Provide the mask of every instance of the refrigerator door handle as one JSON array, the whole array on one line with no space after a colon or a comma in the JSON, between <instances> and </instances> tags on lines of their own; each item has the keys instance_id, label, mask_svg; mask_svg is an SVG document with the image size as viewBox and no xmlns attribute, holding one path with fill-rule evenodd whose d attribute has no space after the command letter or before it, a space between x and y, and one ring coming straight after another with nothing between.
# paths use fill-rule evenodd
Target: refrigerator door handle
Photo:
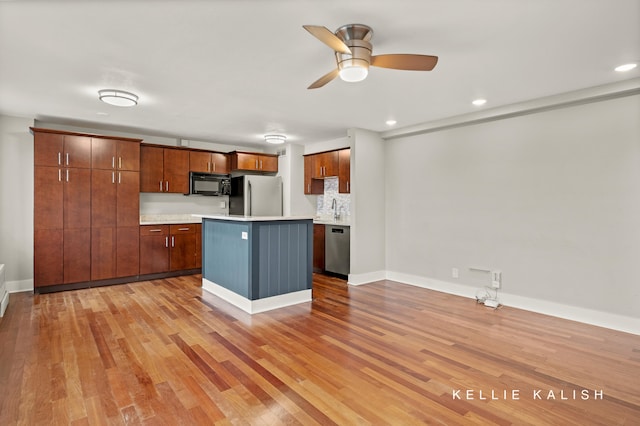
<instances>
[{"instance_id":1,"label":"refrigerator door handle","mask_svg":"<svg viewBox=\"0 0 640 426\"><path fill-rule=\"evenodd\" d=\"M247 186L248 198L247 196L248 204L248 215L251 216L252 216L252 190L251 181L247 179Z\"/></svg>"}]
</instances>

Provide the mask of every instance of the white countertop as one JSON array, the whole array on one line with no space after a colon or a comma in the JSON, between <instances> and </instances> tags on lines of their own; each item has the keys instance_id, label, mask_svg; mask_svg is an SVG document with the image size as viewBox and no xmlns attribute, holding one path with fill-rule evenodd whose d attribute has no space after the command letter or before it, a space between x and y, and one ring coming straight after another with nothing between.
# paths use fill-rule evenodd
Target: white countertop
<instances>
[{"instance_id":1,"label":"white countertop","mask_svg":"<svg viewBox=\"0 0 640 426\"><path fill-rule=\"evenodd\" d=\"M157 214L153 215L140 215L140 225L155 225L170 224L197 223L201 223L201 218L198 218L191 214Z\"/></svg>"},{"instance_id":2,"label":"white countertop","mask_svg":"<svg viewBox=\"0 0 640 426\"><path fill-rule=\"evenodd\" d=\"M232 221L244 222L267 221L281 221L304 220L313 220L313 216L251 216L229 215L206 215L194 214L193 217L203 219L214 219Z\"/></svg>"},{"instance_id":3,"label":"white countertop","mask_svg":"<svg viewBox=\"0 0 640 426\"><path fill-rule=\"evenodd\" d=\"M350 228L350 221L346 220L342 220L340 219L336 220L324 218L314 218L313 223L316 224L332 225L341 226L349 226Z\"/></svg>"}]
</instances>

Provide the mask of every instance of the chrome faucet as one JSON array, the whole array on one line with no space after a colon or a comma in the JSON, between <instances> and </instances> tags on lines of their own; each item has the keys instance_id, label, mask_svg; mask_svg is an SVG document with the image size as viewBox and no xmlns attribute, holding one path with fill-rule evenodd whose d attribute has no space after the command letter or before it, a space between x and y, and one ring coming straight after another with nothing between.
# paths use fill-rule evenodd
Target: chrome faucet
<instances>
[{"instance_id":1,"label":"chrome faucet","mask_svg":"<svg viewBox=\"0 0 640 426\"><path fill-rule=\"evenodd\" d=\"M337 201L335 197L332 201L332 205L331 207L333 210L333 220L336 221L338 220L339 216L337 209Z\"/></svg>"}]
</instances>

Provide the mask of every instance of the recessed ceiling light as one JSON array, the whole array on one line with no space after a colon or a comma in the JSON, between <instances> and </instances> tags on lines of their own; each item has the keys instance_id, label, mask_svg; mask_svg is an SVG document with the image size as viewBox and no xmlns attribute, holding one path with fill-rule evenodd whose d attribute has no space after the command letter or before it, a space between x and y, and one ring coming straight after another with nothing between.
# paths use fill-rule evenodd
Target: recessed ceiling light
<instances>
[{"instance_id":1,"label":"recessed ceiling light","mask_svg":"<svg viewBox=\"0 0 640 426\"><path fill-rule=\"evenodd\" d=\"M106 89L98 91L100 100L111 105L125 107L129 107L137 105L138 101L138 96L132 93L124 91L112 89Z\"/></svg>"},{"instance_id":2,"label":"recessed ceiling light","mask_svg":"<svg viewBox=\"0 0 640 426\"><path fill-rule=\"evenodd\" d=\"M396 123L397 125L397 121L392 119L390 119L386 121L386 125L391 126L395 125Z\"/></svg>"},{"instance_id":3,"label":"recessed ceiling light","mask_svg":"<svg viewBox=\"0 0 640 426\"><path fill-rule=\"evenodd\" d=\"M481 106L485 104L487 102L486 99L477 99L473 101L472 100L472 104L476 106Z\"/></svg>"},{"instance_id":4,"label":"recessed ceiling light","mask_svg":"<svg viewBox=\"0 0 640 426\"><path fill-rule=\"evenodd\" d=\"M269 134L264 136L265 142L272 144L280 144L284 143L287 139L285 135L279 134Z\"/></svg>"},{"instance_id":5,"label":"recessed ceiling light","mask_svg":"<svg viewBox=\"0 0 640 426\"><path fill-rule=\"evenodd\" d=\"M637 64L635 63L631 63L627 64L621 65L615 68L615 71L620 72L624 72L629 71L637 67Z\"/></svg>"}]
</instances>

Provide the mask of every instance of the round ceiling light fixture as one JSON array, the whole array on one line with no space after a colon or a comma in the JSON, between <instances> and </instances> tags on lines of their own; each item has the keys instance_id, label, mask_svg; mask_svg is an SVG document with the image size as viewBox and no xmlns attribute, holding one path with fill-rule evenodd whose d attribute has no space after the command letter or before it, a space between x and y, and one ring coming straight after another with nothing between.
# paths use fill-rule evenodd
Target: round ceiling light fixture
<instances>
[{"instance_id":1,"label":"round ceiling light fixture","mask_svg":"<svg viewBox=\"0 0 640 426\"><path fill-rule=\"evenodd\" d=\"M138 96L132 93L120 90L112 89L105 89L99 91L99 99L104 102L111 105L123 107L129 107L137 105L138 101Z\"/></svg>"},{"instance_id":2,"label":"round ceiling light fixture","mask_svg":"<svg viewBox=\"0 0 640 426\"><path fill-rule=\"evenodd\" d=\"M472 100L472 104L476 106L481 106L485 104L487 102L486 99L477 99L473 101Z\"/></svg>"},{"instance_id":3,"label":"round ceiling light fixture","mask_svg":"<svg viewBox=\"0 0 640 426\"><path fill-rule=\"evenodd\" d=\"M265 142L272 144L282 144L286 141L287 137L285 135L279 134L269 134L264 136Z\"/></svg>"},{"instance_id":4,"label":"round ceiling light fixture","mask_svg":"<svg viewBox=\"0 0 640 426\"><path fill-rule=\"evenodd\" d=\"M629 71L637 67L637 64L635 63L630 63L628 64L624 64L619 66L615 68L615 71L620 72L624 72Z\"/></svg>"}]
</instances>

